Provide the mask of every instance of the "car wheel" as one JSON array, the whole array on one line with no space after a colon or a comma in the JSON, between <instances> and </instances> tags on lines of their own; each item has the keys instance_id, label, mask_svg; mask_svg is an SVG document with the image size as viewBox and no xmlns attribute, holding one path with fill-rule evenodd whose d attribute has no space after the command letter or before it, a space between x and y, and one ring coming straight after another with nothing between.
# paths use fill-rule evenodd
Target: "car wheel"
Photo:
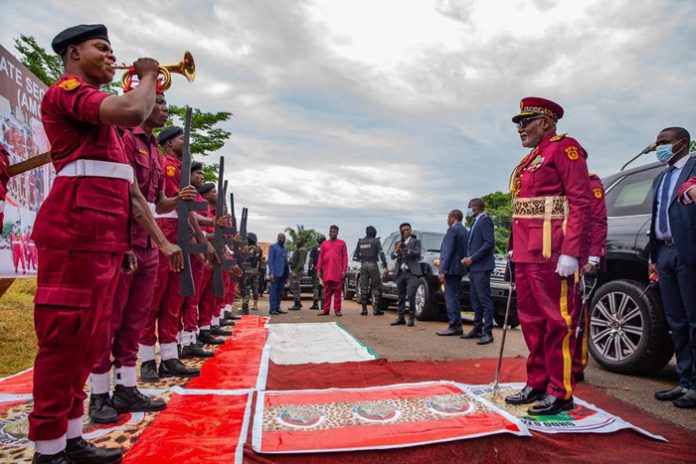
<instances>
[{"instance_id":1,"label":"car wheel","mask_svg":"<svg viewBox=\"0 0 696 464\"><path fill-rule=\"evenodd\" d=\"M437 311L437 306L431 297L428 284L425 278L420 278L416 289L415 300L415 315L416 319L425 321L432 320L436 320L438 316Z\"/></svg>"},{"instance_id":2,"label":"car wheel","mask_svg":"<svg viewBox=\"0 0 696 464\"><path fill-rule=\"evenodd\" d=\"M494 307L494 314L493 318L497 326L502 327L504 326L505 314L505 307L500 310ZM510 328L515 328L519 326L519 320L518 315L516 309L511 308L509 316L508 324Z\"/></svg>"},{"instance_id":3,"label":"car wheel","mask_svg":"<svg viewBox=\"0 0 696 464\"><path fill-rule=\"evenodd\" d=\"M628 374L640 374L659 371L668 363L672 356L673 348L665 318L657 294L650 291L641 297L645 285L635 281L619 280L606 283L598 289L592 302L590 316L589 350L593 358L604 368L613 372Z\"/></svg>"},{"instance_id":4,"label":"car wheel","mask_svg":"<svg viewBox=\"0 0 696 464\"><path fill-rule=\"evenodd\" d=\"M344 300L352 300L355 295L355 291L349 289L348 280L347 278L344 279L343 290L343 296Z\"/></svg>"}]
</instances>

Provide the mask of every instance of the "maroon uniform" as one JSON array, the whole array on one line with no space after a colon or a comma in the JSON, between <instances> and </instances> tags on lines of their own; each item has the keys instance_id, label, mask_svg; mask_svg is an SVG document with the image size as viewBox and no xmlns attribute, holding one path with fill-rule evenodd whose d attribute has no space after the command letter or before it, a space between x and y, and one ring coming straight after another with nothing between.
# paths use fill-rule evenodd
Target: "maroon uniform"
<instances>
[{"instance_id":1,"label":"maroon uniform","mask_svg":"<svg viewBox=\"0 0 696 464\"><path fill-rule=\"evenodd\" d=\"M579 308L578 285L574 277L562 278L556 271L560 255L564 255L580 259L586 256L591 192L586 164L586 153L576 140L560 135L550 134L520 163L513 174L511 189L513 200L512 248L516 271L518 313L524 336L530 352L527 363L527 385L557 398L567 400L573 397L574 379L571 373L575 338L574 333Z\"/></svg>"},{"instance_id":2,"label":"maroon uniform","mask_svg":"<svg viewBox=\"0 0 696 464\"><path fill-rule=\"evenodd\" d=\"M591 174L589 179L592 192L592 200L590 206L591 213L588 240L588 257L596 263L603 264L605 253L607 230L607 213L606 204L604 196L604 188L600 178L596 174ZM573 361L573 373L575 376L582 374L588 363L588 349L590 312L588 307L582 314L582 320L578 322L581 326L580 335L577 339Z\"/></svg>"},{"instance_id":3,"label":"maroon uniform","mask_svg":"<svg viewBox=\"0 0 696 464\"><path fill-rule=\"evenodd\" d=\"M115 128L101 123L99 117L99 106L110 95L82 82L78 76L64 75L47 90L41 105L42 121L51 146L52 161L57 173L52 189L38 212L32 237L37 244L40 267L38 274L35 301L35 325L39 347L34 366L34 408L29 418L29 439L42 441L63 439L69 428L80 427L83 413L84 386L110 326L112 301L124 252L129 249L128 225L130 212L129 182L125 172L131 173ZM98 165L94 160L108 163Z\"/></svg>"},{"instance_id":4,"label":"maroon uniform","mask_svg":"<svg viewBox=\"0 0 696 464\"><path fill-rule=\"evenodd\" d=\"M110 336L106 338L104 344L93 370L92 381L93 393L101 394L109 391L109 372L112 366L112 355L116 383L129 387L136 386L136 375L135 370L140 334L150 312L150 307L155 289L158 269L158 250L153 245L148 234L137 222L133 221L130 228L131 245L139 266L134 274L119 274L112 315ZM133 168L139 188L148 203L154 206L160 193L164 190L164 179L159 159L160 154L155 136L146 134L140 126L123 132L124 149L129 162Z\"/></svg>"},{"instance_id":5,"label":"maroon uniform","mask_svg":"<svg viewBox=\"0 0 696 464\"><path fill-rule=\"evenodd\" d=\"M212 289L212 282L213 270L205 267L201 288L201 294L198 306L198 318L197 325L202 330L209 330L215 309L216 301ZM207 211L200 213L205 216L214 219L216 214L214 208L209 205ZM210 234L214 233L214 226L202 226L201 228L204 233ZM206 201L202 196L201 201Z\"/></svg>"},{"instance_id":6,"label":"maroon uniform","mask_svg":"<svg viewBox=\"0 0 696 464\"><path fill-rule=\"evenodd\" d=\"M691 188L696 187L696 177L691 177L681 186L678 192L677 198L684 204L689 204L694 203L689 199L685 199L685 195Z\"/></svg>"},{"instance_id":7,"label":"maroon uniform","mask_svg":"<svg viewBox=\"0 0 696 464\"><path fill-rule=\"evenodd\" d=\"M8 170L9 166L9 154L1 143L0 145L0 232L2 232L4 221L4 215L5 201L7 193L7 185L9 181L9 174Z\"/></svg>"}]
</instances>

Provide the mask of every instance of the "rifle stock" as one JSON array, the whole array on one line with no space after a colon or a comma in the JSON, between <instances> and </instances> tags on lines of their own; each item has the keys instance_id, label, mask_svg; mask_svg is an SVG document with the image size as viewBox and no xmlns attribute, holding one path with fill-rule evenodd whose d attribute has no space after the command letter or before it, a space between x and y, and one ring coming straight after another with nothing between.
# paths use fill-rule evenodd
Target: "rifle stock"
<instances>
[{"instance_id":1,"label":"rifle stock","mask_svg":"<svg viewBox=\"0 0 696 464\"><path fill-rule=\"evenodd\" d=\"M217 221L225 215L225 199L227 187L227 182L223 181L224 175L224 157L220 157L218 177L218 195L216 207L216 220L214 230L214 246L220 259L219 263L215 263L213 269L213 294L219 298L224 298L225 290L223 275L224 270L228 269L234 264L233 260L225 258L225 246L226 242L225 235L233 233L233 228L219 225Z\"/></svg>"}]
</instances>

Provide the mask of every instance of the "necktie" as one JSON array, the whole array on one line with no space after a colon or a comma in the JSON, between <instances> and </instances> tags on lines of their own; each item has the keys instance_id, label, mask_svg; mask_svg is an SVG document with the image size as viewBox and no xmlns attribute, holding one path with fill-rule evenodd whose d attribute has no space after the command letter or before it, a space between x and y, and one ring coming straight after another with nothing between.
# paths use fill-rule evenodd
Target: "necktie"
<instances>
[{"instance_id":1,"label":"necktie","mask_svg":"<svg viewBox=\"0 0 696 464\"><path fill-rule=\"evenodd\" d=\"M671 178L676 168L672 166L673 167L669 167L663 179L662 190L660 199L659 220L659 229L661 233L666 233L668 229L668 212L671 195L670 194Z\"/></svg>"}]
</instances>

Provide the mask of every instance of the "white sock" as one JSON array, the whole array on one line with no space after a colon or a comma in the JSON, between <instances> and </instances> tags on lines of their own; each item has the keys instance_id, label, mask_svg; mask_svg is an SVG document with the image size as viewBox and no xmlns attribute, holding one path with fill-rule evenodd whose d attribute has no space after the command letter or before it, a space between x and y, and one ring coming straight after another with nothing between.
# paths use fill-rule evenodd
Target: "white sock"
<instances>
[{"instance_id":1,"label":"white sock","mask_svg":"<svg viewBox=\"0 0 696 464\"><path fill-rule=\"evenodd\" d=\"M115 382L117 385L121 385L125 387L133 387L137 386L136 369L134 366L122 366L119 368L115 368L116 376Z\"/></svg>"},{"instance_id":2,"label":"white sock","mask_svg":"<svg viewBox=\"0 0 696 464\"><path fill-rule=\"evenodd\" d=\"M90 374L91 394L104 394L109 393L110 389L110 371L102 374L92 373Z\"/></svg>"},{"instance_id":3,"label":"white sock","mask_svg":"<svg viewBox=\"0 0 696 464\"><path fill-rule=\"evenodd\" d=\"M144 345L140 344L139 347L139 351L141 359L141 362L145 362L155 360L155 355L156 353L154 344L153 346Z\"/></svg>"},{"instance_id":4,"label":"white sock","mask_svg":"<svg viewBox=\"0 0 696 464\"><path fill-rule=\"evenodd\" d=\"M64 436L54 439L50 440L38 440L34 443L35 451L43 455L53 455L61 452L65 450L66 446L66 435L62 435Z\"/></svg>"},{"instance_id":5,"label":"white sock","mask_svg":"<svg viewBox=\"0 0 696 464\"><path fill-rule=\"evenodd\" d=\"M66 437L69 439L78 438L82 436L83 424L83 417L77 418L68 420L68 424Z\"/></svg>"},{"instance_id":6,"label":"white sock","mask_svg":"<svg viewBox=\"0 0 696 464\"><path fill-rule=\"evenodd\" d=\"M172 359L178 359L178 355L177 342L170 343L160 344L160 353L162 361Z\"/></svg>"},{"instance_id":7,"label":"white sock","mask_svg":"<svg viewBox=\"0 0 696 464\"><path fill-rule=\"evenodd\" d=\"M231 312L233 311L232 305L228 304L226 304L224 308L224 311Z\"/></svg>"},{"instance_id":8,"label":"white sock","mask_svg":"<svg viewBox=\"0 0 696 464\"><path fill-rule=\"evenodd\" d=\"M220 324L220 318L218 317L213 317L211 323L211 325L215 326L219 326Z\"/></svg>"},{"instance_id":9,"label":"white sock","mask_svg":"<svg viewBox=\"0 0 696 464\"><path fill-rule=\"evenodd\" d=\"M206 326L201 326L198 328L202 331L203 330L210 330L211 326L210 325L204 325Z\"/></svg>"}]
</instances>

